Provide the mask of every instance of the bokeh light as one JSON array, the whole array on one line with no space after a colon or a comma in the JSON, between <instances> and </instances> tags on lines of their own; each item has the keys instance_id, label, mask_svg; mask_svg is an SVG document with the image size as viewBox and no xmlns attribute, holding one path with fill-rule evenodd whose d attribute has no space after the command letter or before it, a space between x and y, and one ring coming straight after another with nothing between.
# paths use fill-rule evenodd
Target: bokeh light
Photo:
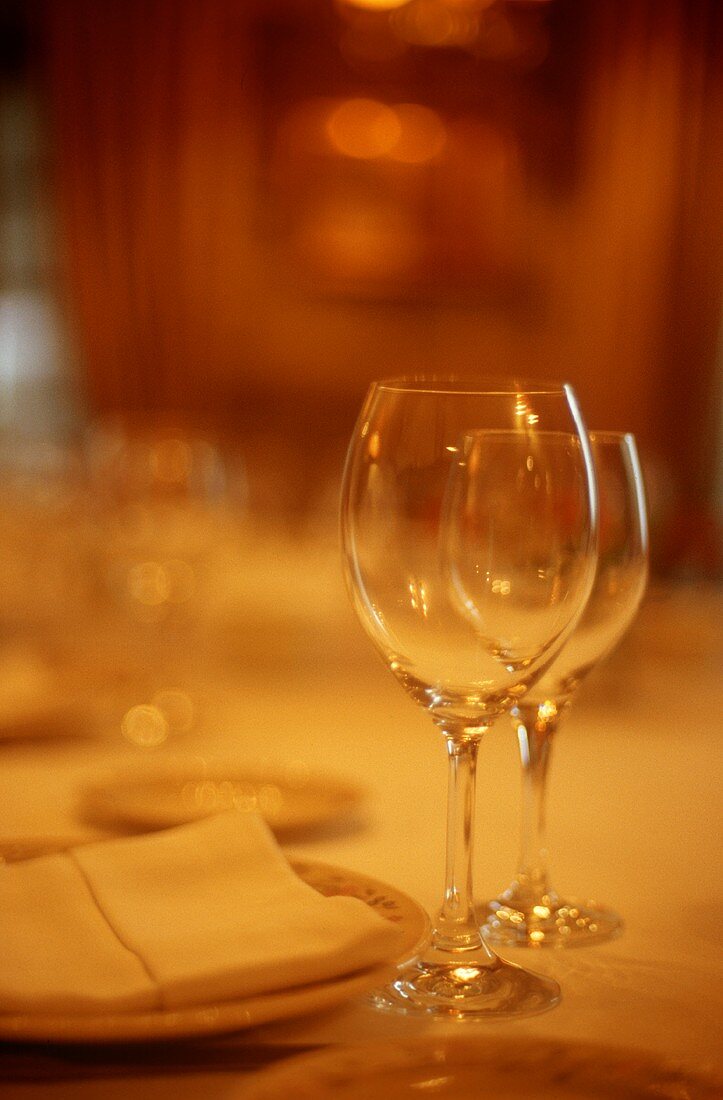
<instances>
[{"instance_id":1,"label":"bokeh light","mask_svg":"<svg viewBox=\"0 0 723 1100\"><path fill-rule=\"evenodd\" d=\"M344 155L361 159L373 159L389 153L398 142L401 134L401 124L395 111L383 103L367 98L354 98L343 101L334 108L327 121L326 128L329 139L336 150Z\"/></svg>"},{"instance_id":2,"label":"bokeh light","mask_svg":"<svg viewBox=\"0 0 723 1100\"><path fill-rule=\"evenodd\" d=\"M157 747L167 740L170 732L169 725L164 715L158 707L147 704L140 704L130 708L123 717L121 724L121 729L124 737L135 745L145 748L153 748Z\"/></svg>"},{"instance_id":3,"label":"bokeh light","mask_svg":"<svg viewBox=\"0 0 723 1100\"><path fill-rule=\"evenodd\" d=\"M327 138L335 152L354 159L365 160L387 159L412 165L425 163L437 157L444 148L447 140L446 127L439 113L424 105L412 102L389 105L371 99L358 98L327 104L324 125Z\"/></svg>"},{"instance_id":4,"label":"bokeh light","mask_svg":"<svg viewBox=\"0 0 723 1100\"><path fill-rule=\"evenodd\" d=\"M342 0L342 2L350 7L355 8L362 9L367 11L382 12L390 11L402 7L411 1L409 0Z\"/></svg>"}]
</instances>

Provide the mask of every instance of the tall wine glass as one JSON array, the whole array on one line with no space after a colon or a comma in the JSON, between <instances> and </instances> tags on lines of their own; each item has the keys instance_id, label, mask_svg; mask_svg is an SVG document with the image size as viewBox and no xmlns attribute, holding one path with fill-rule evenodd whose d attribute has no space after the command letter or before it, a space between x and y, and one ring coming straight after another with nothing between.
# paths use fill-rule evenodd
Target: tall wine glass
<instances>
[{"instance_id":1,"label":"tall wine glass","mask_svg":"<svg viewBox=\"0 0 723 1100\"><path fill-rule=\"evenodd\" d=\"M592 902L583 903L559 896L551 884L548 871L544 829L546 783L554 734L585 677L610 651L628 629L638 609L646 585L648 542L645 498L640 466L633 435L613 432L593 432L590 437L597 475L600 518L599 556L595 581L585 610L574 631L544 675L512 709L511 718L518 737L522 767L522 840L517 874L508 888L486 907L485 938L498 944L530 946L571 946L599 941L618 933L622 924L617 914Z\"/></svg>"},{"instance_id":2,"label":"tall wine glass","mask_svg":"<svg viewBox=\"0 0 723 1100\"><path fill-rule=\"evenodd\" d=\"M428 712L444 738L449 765L446 872L443 900L430 939L420 956L401 968L394 983L373 997L377 1008L471 1018L540 1012L559 1000L558 984L500 960L483 941L473 905L472 850L475 771L479 739L520 698L566 638L583 609L594 576L597 512L594 476L588 440L574 394L568 386L535 387L514 382L487 388L459 381L402 380L374 383L368 394L351 441L342 488L342 540L347 582L357 615L385 662L410 697Z\"/></svg>"}]
</instances>

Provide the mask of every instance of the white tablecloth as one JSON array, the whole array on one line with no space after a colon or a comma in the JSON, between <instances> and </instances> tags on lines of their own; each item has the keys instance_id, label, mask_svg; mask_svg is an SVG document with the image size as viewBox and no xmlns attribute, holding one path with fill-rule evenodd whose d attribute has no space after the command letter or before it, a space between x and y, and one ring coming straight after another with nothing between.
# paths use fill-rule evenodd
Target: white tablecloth
<instances>
[{"instance_id":1,"label":"white tablecloth","mask_svg":"<svg viewBox=\"0 0 723 1100\"><path fill-rule=\"evenodd\" d=\"M555 748L549 794L548 835L554 883L561 892L591 896L614 907L626 918L624 935L602 946L569 951L514 951L509 956L557 978L564 989L561 1006L536 1018L475 1025L482 1035L540 1036L632 1046L709 1068L719 1059L721 999L719 840L720 836L721 594L716 590L681 586L651 589L636 626L616 654L591 678L566 722ZM233 626L175 635L176 660L155 671L150 657L144 667L146 697L133 697L132 676L115 689L124 706L144 702L152 689L182 688L196 704L195 728L148 749L127 742L109 709L92 739L8 740L0 746L0 833L3 837L92 836L100 832L78 817L79 791L117 764L154 769L195 756L210 764L231 757L239 764L286 768L291 764L363 784L367 794L360 810L290 845L288 853L348 867L395 885L432 911L439 903L443 877L446 776L443 742L427 716L409 701L369 646L347 605L334 550L327 546L295 550L266 546L249 572L249 612ZM513 873L518 845L518 767L516 739L505 723L490 733L481 747L475 882L480 899L502 890ZM361 1002L313 1017L272 1024L238 1037L238 1043L346 1043L455 1030L453 1025L377 1014ZM2 1097L126 1097L131 1087L126 1079L0 1085ZM242 1075L201 1073L182 1077L183 1096L232 1098L241 1086ZM95 682L112 676L112 657L90 628L77 630L73 644ZM179 1087L170 1064L166 1073L144 1077L139 1096L176 1097ZM138 652L153 654L141 623L137 626Z\"/></svg>"}]
</instances>

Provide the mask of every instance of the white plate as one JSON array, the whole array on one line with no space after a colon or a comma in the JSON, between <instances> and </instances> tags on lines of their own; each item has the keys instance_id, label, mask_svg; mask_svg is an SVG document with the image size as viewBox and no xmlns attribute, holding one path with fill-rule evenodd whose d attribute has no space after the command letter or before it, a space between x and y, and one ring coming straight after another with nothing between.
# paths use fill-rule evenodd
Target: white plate
<instances>
[{"instance_id":1,"label":"white plate","mask_svg":"<svg viewBox=\"0 0 723 1100\"><path fill-rule=\"evenodd\" d=\"M427 933L429 923L426 914L412 898L378 880L340 868L316 862L293 861L292 865L301 878L325 896L344 895L358 897L402 929L403 939L399 954L380 965L333 980L311 984L236 1001L220 1002L179 1010L94 1015L0 1014L0 1040L38 1040L52 1042L115 1042L199 1037L246 1029L260 1024L325 1010L390 980L398 964L412 956Z\"/></svg>"},{"instance_id":2,"label":"white plate","mask_svg":"<svg viewBox=\"0 0 723 1100\"><path fill-rule=\"evenodd\" d=\"M257 1074L237 1095L244 1100L279 1100L280 1096L300 1100L400 1100L428 1095L438 1100L630 1100L712 1100L721 1096L720 1083L641 1053L591 1045L517 1039L490 1040L477 1035L473 1038L444 1040L428 1036L425 1041L365 1044L354 1047L334 1048L295 1058Z\"/></svg>"},{"instance_id":3,"label":"white plate","mask_svg":"<svg viewBox=\"0 0 723 1100\"><path fill-rule=\"evenodd\" d=\"M233 762L205 768L188 764L157 772L135 770L120 773L85 789L82 801L82 812L84 819L97 825L145 830L169 828L232 808L259 811L278 837L285 837L327 823L348 813L362 800L362 788L329 777L310 774L305 771L243 768Z\"/></svg>"}]
</instances>

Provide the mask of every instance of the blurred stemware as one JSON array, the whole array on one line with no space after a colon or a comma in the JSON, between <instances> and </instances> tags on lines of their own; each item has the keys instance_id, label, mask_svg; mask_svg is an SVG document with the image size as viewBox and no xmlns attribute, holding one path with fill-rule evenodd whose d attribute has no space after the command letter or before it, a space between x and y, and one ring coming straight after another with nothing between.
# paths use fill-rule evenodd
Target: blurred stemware
<instances>
[{"instance_id":1,"label":"blurred stemware","mask_svg":"<svg viewBox=\"0 0 723 1100\"><path fill-rule=\"evenodd\" d=\"M494 1017L545 1011L559 1000L558 984L500 959L483 940L473 904L472 857L475 774L479 739L519 699L565 639L583 609L593 578L597 521L595 484L587 434L573 393L568 386L536 387L511 381L493 389L454 380L376 382L370 389L351 442L342 485L342 538L346 579L357 615L383 659L410 697L427 711L445 739L449 768L445 895L431 935L420 956L401 968L395 981L372 997L377 1008L460 1018Z\"/></svg>"},{"instance_id":2,"label":"blurred stemware","mask_svg":"<svg viewBox=\"0 0 723 1100\"><path fill-rule=\"evenodd\" d=\"M205 581L211 554L231 516L228 463L214 439L207 433L170 420L112 417L95 423L89 431L87 453L90 487L94 503L102 588L137 622L157 623L168 619L197 604ZM244 506L242 498L232 501L236 512ZM238 498L237 477L232 488Z\"/></svg>"},{"instance_id":3,"label":"blurred stemware","mask_svg":"<svg viewBox=\"0 0 723 1100\"><path fill-rule=\"evenodd\" d=\"M644 592L647 574L648 538L643 482L635 441L629 433L595 432L589 435L597 474L600 517L599 553L595 582L584 613L566 643L544 674L514 706L510 715L518 737L522 768L522 809L521 850L516 878L500 896L487 904L483 933L488 940L501 945L542 946L574 946L609 938L622 928L618 914L591 901L583 902L559 896L550 881L545 840L545 795L553 738L584 678L613 648L632 623Z\"/></svg>"},{"instance_id":4,"label":"blurred stemware","mask_svg":"<svg viewBox=\"0 0 723 1100\"><path fill-rule=\"evenodd\" d=\"M91 673L103 667L103 684L93 686L102 700L103 726L139 746L156 749L173 733L191 730L187 721L170 720L166 703L170 696L197 710L197 689L219 661L214 614L227 580L227 562L231 546L237 552L246 503L245 468L240 456L214 433L184 418L163 414L124 414L100 418L89 425L84 442L87 507L86 557L92 586L90 615L78 644L85 652L91 644L93 660L84 662Z\"/></svg>"}]
</instances>

